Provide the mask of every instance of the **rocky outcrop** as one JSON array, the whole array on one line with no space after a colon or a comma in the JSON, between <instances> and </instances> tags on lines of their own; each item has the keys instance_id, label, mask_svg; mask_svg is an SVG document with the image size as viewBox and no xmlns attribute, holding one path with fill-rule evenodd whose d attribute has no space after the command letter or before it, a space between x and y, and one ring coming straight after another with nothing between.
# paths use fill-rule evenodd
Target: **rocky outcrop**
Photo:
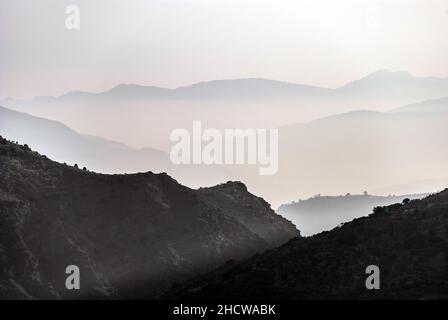
<instances>
[{"instance_id":1,"label":"rocky outcrop","mask_svg":"<svg viewBox=\"0 0 448 320\"><path fill-rule=\"evenodd\" d=\"M274 212L269 204L263 199L250 194L244 184L240 182L227 182L227 183L208 188L202 188L198 190L200 198L210 206L237 220L254 233L258 235L273 246L278 246L295 237L301 235L292 223Z\"/></svg>"}]
</instances>

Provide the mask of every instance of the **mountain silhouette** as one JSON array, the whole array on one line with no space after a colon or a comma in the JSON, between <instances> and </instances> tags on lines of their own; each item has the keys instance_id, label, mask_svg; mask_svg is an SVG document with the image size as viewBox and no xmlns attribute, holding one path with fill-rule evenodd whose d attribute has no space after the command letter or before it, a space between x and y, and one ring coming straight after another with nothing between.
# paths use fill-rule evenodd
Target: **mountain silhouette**
<instances>
[{"instance_id":1,"label":"mountain silhouette","mask_svg":"<svg viewBox=\"0 0 448 320\"><path fill-rule=\"evenodd\" d=\"M78 91L73 91L58 97L44 96L34 99L40 101L63 100L128 100L210 100L219 99L217 100L253 99L285 99L316 98L329 93L330 89L266 79L250 78L245 79L221 80L208 81L171 89L153 86L148 86L133 84L120 84L106 91L97 93Z\"/></svg>"},{"instance_id":2,"label":"mountain silhouette","mask_svg":"<svg viewBox=\"0 0 448 320\"><path fill-rule=\"evenodd\" d=\"M145 173L122 175L107 175L94 173L87 170L54 162L24 146L12 143L1 137L0 142L0 257L2 267L0 271L0 297L10 299L48 298L52 299L123 298L155 298L176 282L180 282L218 266L229 260L238 260L278 245L280 238L286 241L300 234L295 227L273 211L267 203L247 192L246 188L239 182L231 182L219 187L215 194L213 188L207 189L206 194L182 186L166 174ZM65 290L66 267L74 264L81 269L81 290ZM269 223L272 227L268 236L260 226ZM228 202L230 195L241 200ZM224 187L229 193L220 193Z\"/></svg>"},{"instance_id":3,"label":"mountain silhouette","mask_svg":"<svg viewBox=\"0 0 448 320\"><path fill-rule=\"evenodd\" d=\"M448 97L443 97L445 98L427 100L420 102L411 104L401 107L392 110L392 112L416 112L420 113L431 112L447 112L448 110Z\"/></svg>"},{"instance_id":4,"label":"mountain silhouette","mask_svg":"<svg viewBox=\"0 0 448 320\"><path fill-rule=\"evenodd\" d=\"M429 194L417 194L397 196L378 196L366 194L360 195L352 195L348 194L344 196L316 196L305 200L301 200L281 205L275 212L292 221L296 226L300 226L302 236L309 236L323 231L327 231L332 229L339 225L360 217L369 215L375 207L382 206L391 205L395 203L400 203L405 199L421 199Z\"/></svg>"},{"instance_id":5,"label":"mountain silhouette","mask_svg":"<svg viewBox=\"0 0 448 320\"><path fill-rule=\"evenodd\" d=\"M128 100L234 100L267 99L325 99L366 99L383 100L392 99L421 100L444 97L448 91L448 78L426 77L416 77L405 71L392 71L385 69L374 72L340 87L332 89L317 86L300 84L274 80L257 78L248 78L206 81L173 89L154 86L149 86L134 84L120 84L106 91L96 93L80 91L72 91L58 97L42 96L34 99L42 102L56 100Z\"/></svg>"},{"instance_id":6,"label":"mountain silhouette","mask_svg":"<svg viewBox=\"0 0 448 320\"><path fill-rule=\"evenodd\" d=\"M352 99L402 99L421 100L433 98L440 98L446 96L448 89L448 78L424 77L416 77L405 71L392 71L386 70L380 70L348 84L337 89L337 95L341 97L348 97Z\"/></svg>"},{"instance_id":7,"label":"mountain silhouette","mask_svg":"<svg viewBox=\"0 0 448 320\"><path fill-rule=\"evenodd\" d=\"M213 187L205 188L201 188L197 191L200 195L202 200L206 202L217 210L224 211L230 216L237 220L250 230L258 235L268 242L274 245L281 245L291 238L291 222L285 219L280 219L269 210L265 210L271 206L263 198L254 196L249 194L246 187L243 183L232 182L218 185ZM242 216L241 205L248 209ZM263 217L259 217L262 213Z\"/></svg>"},{"instance_id":8,"label":"mountain silhouette","mask_svg":"<svg viewBox=\"0 0 448 320\"><path fill-rule=\"evenodd\" d=\"M141 169L144 164L150 164L155 172L166 169L169 158L166 153L156 149L151 148L147 148L139 150L133 150L126 145L89 135L80 134L71 129L59 122L29 115L25 113L13 111L0 106L0 134L9 139L22 143L26 143L32 148L39 151L43 154L47 154L57 161L64 162L71 164L77 163L90 169L96 171L101 169L103 173L110 171L115 172L120 170L120 163L126 162L135 164L135 169Z\"/></svg>"},{"instance_id":9,"label":"mountain silhouette","mask_svg":"<svg viewBox=\"0 0 448 320\"><path fill-rule=\"evenodd\" d=\"M396 112L392 113L359 110L320 119L307 123L301 123L279 128L279 172L268 180L273 184L283 183L282 193L285 197L282 203L297 199L298 195L329 194L340 194L342 189L352 193L359 193L366 190L372 193L385 195L394 194L424 193L440 190L437 186L428 184L429 189L413 188L391 188L395 186L408 184L413 181L422 180L428 181L447 178L443 174L448 168L447 142L445 138L448 134L448 110L443 112Z\"/></svg>"},{"instance_id":10,"label":"mountain silhouette","mask_svg":"<svg viewBox=\"0 0 448 320\"><path fill-rule=\"evenodd\" d=\"M448 156L446 138L448 131L448 111L430 112L383 112L360 110L332 116L305 123L300 123L279 128L279 170L276 175L260 178L257 171L249 166L223 167L202 165L192 166L173 166L169 158L169 154L153 148L135 149L103 139L79 134L60 123L0 108L0 134L12 140L27 143L34 149L60 162L85 166L92 171L106 173L128 173L149 171L166 172L183 184L194 188L214 185L230 180L243 180L250 190L277 207L294 199L311 196L315 194L340 194L342 190L352 193L359 193L365 190L380 195L424 193L440 190L446 184L435 181L448 178L440 175L447 170ZM168 141L169 131L163 137ZM414 181L427 181L416 185Z\"/></svg>"},{"instance_id":11,"label":"mountain silhouette","mask_svg":"<svg viewBox=\"0 0 448 320\"><path fill-rule=\"evenodd\" d=\"M197 299L284 299L288 300L303 299L446 299L448 295L448 259L446 249L448 245L448 190L421 200L415 200L408 203L376 208L373 213L367 217L359 218L340 227L311 237L294 239L282 246L246 260L222 267L205 275L174 288L165 298L185 301ZM368 276L366 270L369 265L377 266L380 271L380 290L368 290L365 283Z\"/></svg>"},{"instance_id":12,"label":"mountain silhouette","mask_svg":"<svg viewBox=\"0 0 448 320\"><path fill-rule=\"evenodd\" d=\"M13 111L0 106L0 134L7 139L28 144L31 148L49 156L56 161L73 165L76 163L81 166L85 166L90 170L103 173L129 173L144 172L150 170L154 172L166 172L194 187L212 185L223 181L232 180L235 176L217 168L186 166L176 166L172 164L168 153L152 148L133 149L123 144L98 137L79 133L71 129L60 122L30 115L25 113Z\"/></svg>"},{"instance_id":13,"label":"mountain silhouette","mask_svg":"<svg viewBox=\"0 0 448 320\"><path fill-rule=\"evenodd\" d=\"M173 96L179 99L268 99L281 99L316 98L328 94L331 90L314 86L290 83L279 81L264 79L236 79L234 80L218 80L200 83L175 89Z\"/></svg>"},{"instance_id":14,"label":"mountain silhouette","mask_svg":"<svg viewBox=\"0 0 448 320\"><path fill-rule=\"evenodd\" d=\"M278 128L297 123L305 123L318 119L355 110L366 109L382 112L425 100L446 97L448 90L448 78L422 78L413 76L406 72L395 72L384 70L369 75L339 88L331 89L272 80L251 78L247 79L219 80L198 83L173 89L132 84L121 84L103 92L94 93L74 91L58 97L39 97L29 101L9 99L3 100L0 104L12 110L23 112L36 116L59 121L77 131L124 143L134 148L150 147L166 151L170 148L169 134L177 128L190 128L193 121L200 120L208 127L220 129L229 128Z\"/></svg>"}]
</instances>

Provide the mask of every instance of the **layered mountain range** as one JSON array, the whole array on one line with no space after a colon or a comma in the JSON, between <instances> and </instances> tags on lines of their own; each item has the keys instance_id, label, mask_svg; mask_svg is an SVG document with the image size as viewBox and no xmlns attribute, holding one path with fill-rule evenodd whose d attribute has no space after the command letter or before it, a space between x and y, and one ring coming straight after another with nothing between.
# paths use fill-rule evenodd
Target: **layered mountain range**
<instances>
[{"instance_id":1,"label":"layered mountain range","mask_svg":"<svg viewBox=\"0 0 448 320\"><path fill-rule=\"evenodd\" d=\"M263 197L276 207L299 197L309 197L319 193L332 195L344 192L359 193L365 190L377 194L412 194L441 190L446 184L448 177L440 174L448 169L446 165L448 157L445 138L448 133L448 106L445 98L406 106L391 112L355 111L313 121L279 128L279 170L276 175L259 177L257 166L222 166L212 165L176 166L171 163L168 153L154 148L138 149L97 137L78 133L61 123L0 107L0 133L8 139L28 144L34 149L60 162L82 165L94 171L105 173L129 173L145 171L166 172L183 184L193 188L209 186L231 180L243 180L251 192ZM165 141L170 136L166 132Z\"/></svg>"},{"instance_id":2,"label":"layered mountain range","mask_svg":"<svg viewBox=\"0 0 448 320\"><path fill-rule=\"evenodd\" d=\"M257 299L448 299L448 190L421 199L385 207L377 207L371 215L354 220L330 231L310 237L294 239L282 246L246 260L224 266L208 274L176 287L164 297L173 299ZM368 266L378 266L378 289L367 288L366 283L371 272L367 270Z\"/></svg>"},{"instance_id":3,"label":"layered mountain range","mask_svg":"<svg viewBox=\"0 0 448 320\"><path fill-rule=\"evenodd\" d=\"M213 185L224 181L236 179L235 175L218 168L190 166L176 166L171 163L169 153L150 147L138 149L131 148L124 144L108 140L100 137L78 133L60 122L30 115L25 113L14 111L0 106L0 134L6 138L24 144L28 144L32 149L49 156L53 160L73 165L77 164L92 171L104 173L132 173L150 171L158 173L166 172L180 181L189 182L189 186L197 187Z\"/></svg>"},{"instance_id":4,"label":"layered mountain range","mask_svg":"<svg viewBox=\"0 0 448 320\"><path fill-rule=\"evenodd\" d=\"M155 298L176 283L210 270L230 260L238 260L277 246L299 235L298 230L288 221L276 214L265 201L249 193L242 183L232 182L198 191L182 186L166 174L143 173L123 175L105 175L52 161L29 148L0 138L0 298L32 299L37 298L63 299L108 298ZM69 264L80 267L81 290L67 290L65 286L66 268Z\"/></svg>"},{"instance_id":5,"label":"layered mountain range","mask_svg":"<svg viewBox=\"0 0 448 320\"><path fill-rule=\"evenodd\" d=\"M447 296L447 191L418 201L374 209L375 213L311 237L303 238L293 224L275 213L268 203L280 204L300 196L318 193L337 194L341 192L410 193L434 191L436 184L445 185L448 157L445 138L448 133L448 80L441 78L417 78L408 73L382 70L339 88L330 89L259 79L212 81L175 89L128 85L120 85L103 93L71 92L60 97L40 97L30 101L5 100L5 105L23 113L0 107L0 134L23 145L0 138L0 298L169 298L434 298ZM254 166L173 166L169 159L169 136L174 128L190 128L192 120L199 120L212 129L279 127L279 170L275 176L259 177ZM382 206L414 196L373 199L358 196L352 206L338 205L332 200L317 210L307 207L312 201L284 206L279 210L309 235L369 213L373 206ZM372 264L381 267L382 290L365 291L365 267ZM81 270L81 290L66 290L65 285L65 267L76 264ZM224 182L236 178L245 182Z\"/></svg>"},{"instance_id":6,"label":"layered mountain range","mask_svg":"<svg viewBox=\"0 0 448 320\"><path fill-rule=\"evenodd\" d=\"M296 225L301 226L301 234L304 236L310 236L325 231L331 230L341 224L363 216L369 215L375 207L395 204L400 203L406 199L412 200L423 198L429 194L415 194L396 196L392 195L386 196L378 196L366 194L358 195L352 195L348 194L344 196L323 196L319 195L305 200L300 200L282 205L275 211L290 220Z\"/></svg>"},{"instance_id":7,"label":"layered mountain range","mask_svg":"<svg viewBox=\"0 0 448 320\"><path fill-rule=\"evenodd\" d=\"M448 78L418 77L404 71L379 70L340 87L332 89L303 84L290 83L274 80L253 78L207 81L173 89L135 84L120 84L102 92L90 92L72 91L60 96L50 97L38 97L28 100L5 99L0 102L2 106L36 116L59 121L78 132L101 137L126 144L139 149L150 147L165 151L169 151L170 143L168 138L171 131L177 128L190 129L193 120L201 120L205 126L218 129L229 128L276 128L298 123L303 123L333 115L361 109L384 111L431 99L439 99L448 96Z\"/></svg>"},{"instance_id":8,"label":"layered mountain range","mask_svg":"<svg viewBox=\"0 0 448 320\"><path fill-rule=\"evenodd\" d=\"M417 77L406 71L393 71L385 69L376 71L356 80L339 87L332 89L314 86L260 78L249 78L207 81L172 89L163 87L132 84L120 84L106 91L97 93L81 91L72 91L57 97L43 96L34 99L44 101L59 100L129 100L227 100L278 99L282 100L293 99L333 99L337 98L386 100L391 99L411 99L420 100L444 97L448 91L448 78L426 77Z\"/></svg>"}]
</instances>

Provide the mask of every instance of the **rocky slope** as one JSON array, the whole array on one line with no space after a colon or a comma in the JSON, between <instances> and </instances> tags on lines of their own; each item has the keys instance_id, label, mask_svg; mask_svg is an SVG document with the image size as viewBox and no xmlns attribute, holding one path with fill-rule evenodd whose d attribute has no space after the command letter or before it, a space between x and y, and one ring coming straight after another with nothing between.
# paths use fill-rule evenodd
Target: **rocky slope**
<instances>
[{"instance_id":1,"label":"rocky slope","mask_svg":"<svg viewBox=\"0 0 448 320\"><path fill-rule=\"evenodd\" d=\"M6 299L59 298L154 298L173 284L216 267L230 260L245 258L279 244L279 237L286 240L299 234L294 226L275 214L265 202L249 193L238 183L227 183L225 188L235 189L235 196L246 201L231 203L232 207L227 207L227 195L218 190L197 191L184 187L165 174L144 173L128 175L102 175L57 163L32 151L26 146L17 145L0 137L0 298ZM81 290L67 290L65 286L65 268L69 265L78 265L81 273ZM273 225L272 232L286 232L286 236L276 236L257 229L261 221L270 221Z\"/></svg>"},{"instance_id":2,"label":"rocky slope","mask_svg":"<svg viewBox=\"0 0 448 320\"><path fill-rule=\"evenodd\" d=\"M208 188L202 188L197 191L201 199L214 209L224 212L229 216L235 218L247 228L274 246L278 246L297 236L297 230L291 228L291 222L281 216L273 214L271 207L263 198L254 196L248 192L246 186L240 182L231 182Z\"/></svg>"},{"instance_id":3,"label":"rocky slope","mask_svg":"<svg viewBox=\"0 0 448 320\"><path fill-rule=\"evenodd\" d=\"M296 238L282 246L241 262L222 267L204 276L173 289L167 298L200 299L338 299L448 299L448 189L440 193L421 200L415 200L405 204L396 204L386 207L377 207L370 216L357 219L338 228L307 238ZM365 284L367 276L365 268L370 265L377 265L380 270L380 290L367 290Z\"/></svg>"}]
</instances>

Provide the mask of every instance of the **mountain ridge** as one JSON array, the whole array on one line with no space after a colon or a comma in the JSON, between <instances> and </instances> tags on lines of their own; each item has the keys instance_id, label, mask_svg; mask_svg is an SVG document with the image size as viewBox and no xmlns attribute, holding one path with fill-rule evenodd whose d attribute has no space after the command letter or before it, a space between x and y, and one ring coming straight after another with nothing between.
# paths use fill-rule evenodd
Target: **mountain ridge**
<instances>
[{"instance_id":1,"label":"mountain ridge","mask_svg":"<svg viewBox=\"0 0 448 320\"><path fill-rule=\"evenodd\" d=\"M400 203L406 199L412 200L424 198L430 194L427 193L423 194L417 194L380 196L367 194L347 194L344 196L332 196L318 195L308 199L282 204L275 212L292 221L296 226L301 225L301 234L304 236L310 236L321 232L330 230L339 225L360 217L369 215L375 207L391 205L396 203Z\"/></svg>"},{"instance_id":2,"label":"mountain ridge","mask_svg":"<svg viewBox=\"0 0 448 320\"><path fill-rule=\"evenodd\" d=\"M59 96L41 96L31 99L40 101L63 99L102 99L159 99L163 100L168 99L214 99L237 98L264 98L271 90L275 98L294 98L317 98L320 94L322 98L337 98L344 95L353 88L378 82L382 86L390 86L400 80L409 86L411 81L421 85L427 82L436 86L443 86L442 90L448 88L448 77L417 77L406 71L393 71L386 69L382 69L370 73L365 76L334 88L329 88L308 84L304 84L264 78L241 78L209 80L172 88L149 85L126 83L118 84L109 89L100 92L78 91L71 91ZM215 92L207 93L207 89ZM259 87L253 90L251 86ZM259 90L260 85L264 90Z\"/></svg>"},{"instance_id":3,"label":"mountain ridge","mask_svg":"<svg viewBox=\"0 0 448 320\"><path fill-rule=\"evenodd\" d=\"M410 104L397 108L396 108L391 111L392 113L409 112L444 112L448 110L448 97L441 97L443 98L425 100L420 102Z\"/></svg>"},{"instance_id":4,"label":"mountain ridge","mask_svg":"<svg viewBox=\"0 0 448 320\"><path fill-rule=\"evenodd\" d=\"M61 122L31 115L24 112L15 111L0 106L0 134L8 139L22 143L26 143L32 148L44 154L51 155L52 159L74 165L86 166L89 170L105 173L132 173L150 170L154 172L166 172L180 180L186 181L194 187L214 184L229 180L234 177L216 168L200 168L185 166L181 167L173 165L170 160L169 153L151 147L139 148L132 148L123 143L88 134L81 134Z\"/></svg>"},{"instance_id":5,"label":"mountain ridge","mask_svg":"<svg viewBox=\"0 0 448 320\"><path fill-rule=\"evenodd\" d=\"M251 231L239 220L246 217L256 223L267 215L280 223L283 238L288 237L284 227L287 223L290 237L300 236L297 229L278 215L268 206L256 207L244 206L259 199L240 187L240 183L228 183L228 187L236 186L240 197L247 198L246 202L239 203L238 215L227 214L235 207L230 208L225 205L219 208L211 206L212 200L205 201L197 191L181 185L167 174L156 174L149 172L125 175L112 175L100 174L55 162L33 151L27 145L21 146L0 137L0 260L2 264L0 271L0 297L12 299L76 299L155 298L175 283L179 282L223 264L229 260L238 260L278 245L263 235ZM65 268L69 265L76 265L81 269L81 290L65 290ZM218 200L222 195L216 194Z\"/></svg>"},{"instance_id":6,"label":"mountain ridge","mask_svg":"<svg viewBox=\"0 0 448 320\"><path fill-rule=\"evenodd\" d=\"M448 189L423 199L376 208L372 214L311 237L293 239L280 247L241 261L218 268L213 271L174 287L164 296L165 300L179 299L183 301L216 300L220 299L284 300L317 299L321 300L360 299L448 299L448 256L446 250L448 246ZM369 275L366 270L369 265L377 266L379 270L380 290L370 290L366 289L366 280Z\"/></svg>"}]
</instances>

